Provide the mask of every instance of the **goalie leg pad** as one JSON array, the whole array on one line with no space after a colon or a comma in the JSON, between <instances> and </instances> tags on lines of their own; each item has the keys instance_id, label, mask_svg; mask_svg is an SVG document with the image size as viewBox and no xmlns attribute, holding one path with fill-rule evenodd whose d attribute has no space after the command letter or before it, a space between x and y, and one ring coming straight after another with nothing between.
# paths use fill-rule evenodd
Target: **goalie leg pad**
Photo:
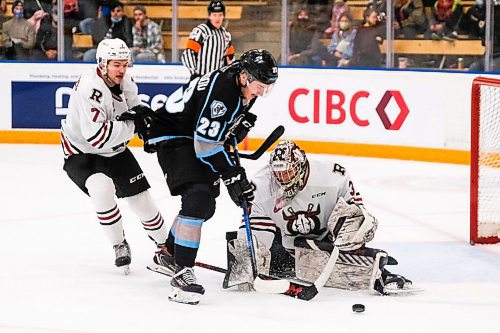
<instances>
[{"instance_id":1,"label":"goalie leg pad","mask_svg":"<svg viewBox=\"0 0 500 333\"><path fill-rule=\"evenodd\" d=\"M387 263L387 253L381 250L362 248L358 250L347 252L341 252L333 271L325 285L326 287L330 287L348 290L371 290L375 282L381 275L381 268ZM296 274L299 279L313 283L319 276L323 270L329 258L329 252L326 248L334 246L331 243L306 240L304 244L296 244L295 254L296 262Z\"/></svg>"},{"instance_id":2,"label":"goalie leg pad","mask_svg":"<svg viewBox=\"0 0 500 333\"><path fill-rule=\"evenodd\" d=\"M246 291L250 290L249 285L252 285L254 280L252 269L249 249L248 248L246 239L232 239L227 241L228 269L223 282L223 288L225 289L240 285L239 290ZM258 272L262 274L268 275L269 273L271 253L266 247L254 237L253 240L256 258Z\"/></svg>"}]
</instances>

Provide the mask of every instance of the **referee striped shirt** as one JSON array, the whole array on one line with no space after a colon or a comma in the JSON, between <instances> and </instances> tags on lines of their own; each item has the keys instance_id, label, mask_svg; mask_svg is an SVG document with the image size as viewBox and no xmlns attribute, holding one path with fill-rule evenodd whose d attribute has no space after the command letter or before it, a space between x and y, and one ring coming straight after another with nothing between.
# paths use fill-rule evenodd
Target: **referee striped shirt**
<instances>
[{"instance_id":1,"label":"referee striped shirt","mask_svg":"<svg viewBox=\"0 0 500 333\"><path fill-rule=\"evenodd\" d=\"M183 63L189 70L192 76L202 76L220 68L225 65L225 57L234 58L234 48L231 42L231 35L222 25L218 30L208 21L199 25L194 28L190 34L185 51L183 53L181 59Z\"/></svg>"}]
</instances>

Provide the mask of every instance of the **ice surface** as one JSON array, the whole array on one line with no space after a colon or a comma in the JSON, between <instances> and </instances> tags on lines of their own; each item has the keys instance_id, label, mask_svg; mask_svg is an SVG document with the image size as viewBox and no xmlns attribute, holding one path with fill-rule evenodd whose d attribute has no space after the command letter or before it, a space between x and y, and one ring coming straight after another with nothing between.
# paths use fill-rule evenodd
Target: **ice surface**
<instances>
[{"instance_id":1,"label":"ice surface","mask_svg":"<svg viewBox=\"0 0 500 333\"><path fill-rule=\"evenodd\" d=\"M421 294L404 297L383 297L360 292L323 289L313 301L306 302L279 295L227 291L221 288L223 274L196 267L197 277L207 290L198 307L168 302L169 278L144 269L152 258L155 248L124 201L118 201L124 217L126 235L132 250L131 275L125 276L113 265L114 253L98 224L89 200L67 177L62 168L63 160L59 145L7 145L0 146L0 333L53 333L232 332L385 332L500 332L500 245L468 246L469 211L468 204L468 166L334 156L319 156L319 158L334 158L349 170L368 208L381 222L372 246L386 250L401 263L391 271L404 274L426 290ZM222 189L215 216L204 225L198 261L225 267L225 231L235 230L241 219L241 213ZM155 156L133 148L152 186L151 190L167 222L171 221L179 209L179 200L169 195ZM258 161L243 161L250 173L266 161L264 157ZM366 311L361 314L352 313L351 306L355 303L366 304Z\"/></svg>"}]
</instances>

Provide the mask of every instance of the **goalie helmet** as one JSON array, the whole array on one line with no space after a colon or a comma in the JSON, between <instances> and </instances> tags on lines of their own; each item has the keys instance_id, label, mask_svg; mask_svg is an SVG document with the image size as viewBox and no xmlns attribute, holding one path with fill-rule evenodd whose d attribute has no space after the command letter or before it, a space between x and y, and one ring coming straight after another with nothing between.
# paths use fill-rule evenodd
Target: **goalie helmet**
<instances>
[{"instance_id":1,"label":"goalie helmet","mask_svg":"<svg viewBox=\"0 0 500 333\"><path fill-rule=\"evenodd\" d=\"M131 53L128 47L124 41L118 38L113 39L105 39L101 41L98 45L96 53L96 58L98 66L104 76L107 72L107 65L109 61L114 60L129 60L129 67L131 64Z\"/></svg>"},{"instance_id":2,"label":"goalie helmet","mask_svg":"<svg viewBox=\"0 0 500 333\"><path fill-rule=\"evenodd\" d=\"M253 81L255 79L265 84L270 85L275 83L278 77L278 69L276 61L270 52L266 50L262 49L254 49L246 52L241 55L240 59L240 65L242 69L247 72L250 77L250 81Z\"/></svg>"},{"instance_id":3,"label":"goalie helmet","mask_svg":"<svg viewBox=\"0 0 500 333\"><path fill-rule=\"evenodd\" d=\"M272 172L272 176L275 181L283 191L284 195L287 199L292 199L305 185L307 177L308 167L308 162L305 152L293 142L286 140L278 143L271 153L269 165Z\"/></svg>"}]
</instances>

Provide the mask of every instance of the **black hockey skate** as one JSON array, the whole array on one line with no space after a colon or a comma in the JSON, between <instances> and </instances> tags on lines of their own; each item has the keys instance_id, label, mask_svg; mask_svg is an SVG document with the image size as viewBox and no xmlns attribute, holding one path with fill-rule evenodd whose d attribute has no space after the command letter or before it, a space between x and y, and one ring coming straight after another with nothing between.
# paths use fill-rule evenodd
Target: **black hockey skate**
<instances>
[{"instance_id":1,"label":"black hockey skate","mask_svg":"<svg viewBox=\"0 0 500 333\"><path fill-rule=\"evenodd\" d=\"M126 240L123 240L123 242L117 245L114 245L113 248L115 251L115 257L116 255L115 264L116 266L122 269L125 275L128 275L130 271L129 266L131 262L131 251L129 246Z\"/></svg>"},{"instance_id":2,"label":"black hockey skate","mask_svg":"<svg viewBox=\"0 0 500 333\"><path fill-rule=\"evenodd\" d=\"M177 272L172 278L171 283L172 289L171 293L168 298L171 301L187 304L195 305L199 303L201 296L205 293L205 289L197 283L193 268L189 267L184 267Z\"/></svg>"},{"instance_id":3,"label":"black hockey skate","mask_svg":"<svg viewBox=\"0 0 500 333\"><path fill-rule=\"evenodd\" d=\"M155 254L153 258L153 263L147 266L147 269L170 277L174 276L174 275L177 270L177 266L175 262L174 258L168 251L165 245L159 245L158 250Z\"/></svg>"}]
</instances>

